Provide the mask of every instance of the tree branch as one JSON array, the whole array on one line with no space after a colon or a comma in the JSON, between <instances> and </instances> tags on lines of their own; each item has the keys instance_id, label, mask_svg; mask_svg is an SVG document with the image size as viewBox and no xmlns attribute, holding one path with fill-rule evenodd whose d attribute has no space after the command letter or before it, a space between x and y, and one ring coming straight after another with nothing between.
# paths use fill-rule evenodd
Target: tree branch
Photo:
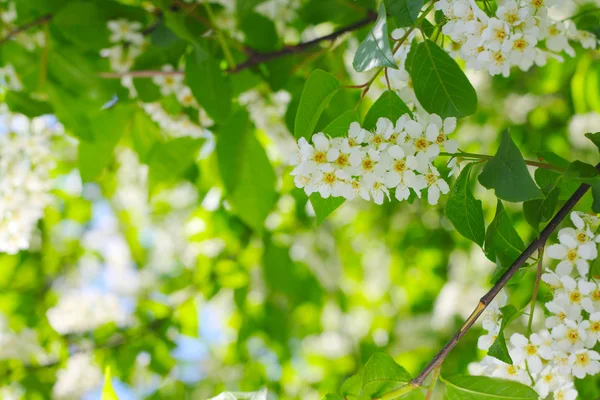
<instances>
[{"instance_id":1,"label":"tree branch","mask_svg":"<svg viewBox=\"0 0 600 400\"><path fill-rule=\"evenodd\" d=\"M437 353L419 375L412 380L409 384L381 396L380 400L394 399L415 389L422 386L424 381L430 373L440 367L447 356L466 333L473 325L486 308L513 276L526 262L533 254L537 250L542 248L552 233L557 229L560 224L569 214L577 203L585 194L589 190L590 186L586 184L582 184L564 204L552 219L540 233L538 237L527 247L495 284L480 300L478 305L461 327L452 337L442 349ZM600 164L596 164L596 169L600 170Z\"/></svg>"},{"instance_id":2,"label":"tree branch","mask_svg":"<svg viewBox=\"0 0 600 400\"><path fill-rule=\"evenodd\" d=\"M254 51L250 51L247 60L239 64L236 67L226 70L230 73L237 73L255 66L287 55L301 53L306 51L323 41L332 41L346 33L356 30L376 20L377 14L370 12L368 16L360 20L355 23L342 28L330 34L305 42L290 46L286 46L279 50L265 53L259 53ZM109 79L114 78L120 78L124 76L128 76L140 78L144 78L162 75L182 75L184 71L173 71L169 72L153 70L142 70L138 71L133 71L122 73L116 73L110 72L100 73L100 77Z\"/></svg>"},{"instance_id":3,"label":"tree branch","mask_svg":"<svg viewBox=\"0 0 600 400\"><path fill-rule=\"evenodd\" d=\"M418 376L411 381L412 385L421 386L426 377L437 367L443 362L446 357L464 335L472 326L485 309L512 277L526 262L534 252L544 246L549 237L569 214L576 204L591 187L586 184L582 184L566 202L541 232L539 236L531 243L500 278L497 282L480 300L478 305L460 329L438 353L434 357ZM600 163L595 167L600 170Z\"/></svg>"},{"instance_id":4,"label":"tree branch","mask_svg":"<svg viewBox=\"0 0 600 400\"><path fill-rule=\"evenodd\" d=\"M50 21L54 17L50 14L46 14L33 21L18 27L8 33L7 35L0 39L0 45L5 43L15 36L29 29L46 23Z\"/></svg>"}]
</instances>

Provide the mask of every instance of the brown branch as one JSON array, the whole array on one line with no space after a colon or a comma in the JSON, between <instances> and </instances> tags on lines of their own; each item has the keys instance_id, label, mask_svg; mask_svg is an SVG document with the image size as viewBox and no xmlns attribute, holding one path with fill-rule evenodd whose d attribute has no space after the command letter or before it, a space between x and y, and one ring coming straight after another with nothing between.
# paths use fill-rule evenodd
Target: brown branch
<instances>
[{"instance_id":1,"label":"brown branch","mask_svg":"<svg viewBox=\"0 0 600 400\"><path fill-rule=\"evenodd\" d=\"M370 13L367 17L330 34L305 42L296 45L288 46L276 51L264 53L259 53L251 50L247 51L248 59L234 68L227 69L228 73L237 73L260 64L288 55L301 53L306 51L323 41L331 41L346 33L356 30L374 21L377 16L375 13ZM132 71L124 73L105 72L99 74L100 77L109 79L114 78L120 78L124 76L128 76L140 78L144 78L162 75L182 75L183 71L173 71L169 72L153 70L142 70L140 71Z\"/></svg>"},{"instance_id":2,"label":"brown branch","mask_svg":"<svg viewBox=\"0 0 600 400\"><path fill-rule=\"evenodd\" d=\"M478 305L460 329L438 353L434 357L418 376L411 381L411 385L418 387L422 385L426 377L436 368L441 365L446 357L464 335L468 331L490 303L518 270L522 267L535 251L543 247L550 236L558 227L563 220L567 217L576 204L591 187L586 184L582 184L566 202L541 232L538 237L530 244L490 290L481 298ZM600 170L600 163L595 167Z\"/></svg>"},{"instance_id":3,"label":"brown branch","mask_svg":"<svg viewBox=\"0 0 600 400\"><path fill-rule=\"evenodd\" d=\"M0 45L5 43L15 36L29 29L46 23L50 21L54 17L50 14L46 14L33 21L18 27L8 33L7 35L0 39Z\"/></svg>"}]
</instances>

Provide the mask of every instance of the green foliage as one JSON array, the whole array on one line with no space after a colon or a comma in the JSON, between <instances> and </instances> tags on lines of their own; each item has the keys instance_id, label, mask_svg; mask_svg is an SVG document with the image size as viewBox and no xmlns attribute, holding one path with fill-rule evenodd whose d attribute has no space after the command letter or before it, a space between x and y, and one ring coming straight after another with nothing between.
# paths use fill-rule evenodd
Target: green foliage
<instances>
[{"instance_id":1,"label":"green foliage","mask_svg":"<svg viewBox=\"0 0 600 400\"><path fill-rule=\"evenodd\" d=\"M105 370L105 375L104 384L102 389L101 400L118 400L118 398L112 385L111 378L111 370L108 366Z\"/></svg>"},{"instance_id":2,"label":"green foliage","mask_svg":"<svg viewBox=\"0 0 600 400\"><path fill-rule=\"evenodd\" d=\"M496 358L508 364L513 364L513 361L508 351L504 334L505 327L511 322L519 315L518 310L513 305L508 305L501 308L500 309L502 317L502 320L498 334L496 339L488 351L488 355Z\"/></svg>"},{"instance_id":3,"label":"green foliage","mask_svg":"<svg viewBox=\"0 0 600 400\"><path fill-rule=\"evenodd\" d=\"M522 252L525 248L523 241L514 227L513 223L505 208L503 207L502 202L498 200L497 205L496 214L486 233L484 249L487 258L494 262L500 262L500 268L494 274L494 278L499 277L505 270L509 268Z\"/></svg>"},{"instance_id":4,"label":"green foliage","mask_svg":"<svg viewBox=\"0 0 600 400\"><path fill-rule=\"evenodd\" d=\"M276 197L275 184L276 176L264 150L254 135L254 130L247 113L243 110L239 110L224 124L217 142L217 154L220 174L228 194L228 198L241 219L258 232L262 232L265 219L273 207Z\"/></svg>"},{"instance_id":5,"label":"green foliage","mask_svg":"<svg viewBox=\"0 0 600 400\"><path fill-rule=\"evenodd\" d=\"M319 225L323 223L323 222L328 216L345 202L345 199L342 197L331 197L325 198L321 197L319 193L314 193L310 195L310 201L312 205L315 212L316 218L316 224Z\"/></svg>"},{"instance_id":6,"label":"green foliage","mask_svg":"<svg viewBox=\"0 0 600 400\"><path fill-rule=\"evenodd\" d=\"M312 135L321 115L337 91L340 87L339 81L329 73L321 70L315 70L310 75L302 92L295 119L295 123L294 134L297 139L303 137L309 140Z\"/></svg>"},{"instance_id":7,"label":"green foliage","mask_svg":"<svg viewBox=\"0 0 600 400\"><path fill-rule=\"evenodd\" d=\"M485 224L483 214L483 210L481 201L475 199L470 189L469 178L470 172L473 164L468 164L463 170L449 193L445 209L445 216L449 219L460 234L482 247L484 243L485 233Z\"/></svg>"},{"instance_id":8,"label":"green foliage","mask_svg":"<svg viewBox=\"0 0 600 400\"><path fill-rule=\"evenodd\" d=\"M375 24L365 39L361 43L355 54L353 64L354 69L359 72L364 72L379 67L385 67L398 69L390 45L388 37L387 20L385 4L381 3Z\"/></svg>"},{"instance_id":9,"label":"green foliage","mask_svg":"<svg viewBox=\"0 0 600 400\"><path fill-rule=\"evenodd\" d=\"M379 118L387 118L394 123L402 115L407 113L413 115L406 105L400 98L395 91L390 90L386 90L369 109L364 119L362 126L365 129L370 130L374 129Z\"/></svg>"},{"instance_id":10,"label":"green foliage","mask_svg":"<svg viewBox=\"0 0 600 400\"><path fill-rule=\"evenodd\" d=\"M483 170L479 176L479 181L481 185L489 189L494 189L496 196L500 199L513 202L520 202L537 199L543 199L543 194L531 177L528 171L524 160L519 150L506 130L502 134L500 145L496 154L491 160L487 162Z\"/></svg>"},{"instance_id":11,"label":"green foliage","mask_svg":"<svg viewBox=\"0 0 600 400\"><path fill-rule=\"evenodd\" d=\"M219 63L204 52L203 50L196 48L193 53L188 56L186 60L185 79L197 100L211 117L217 121L223 121L227 119L231 112L231 90L229 80L220 68Z\"/></svg>"},{"instance_id":12,"label":"green foliage","mask_svg":"<svg viewBox=\"0 0 600 400\"><path fill-rule=\"evenodd\" d=\"M397 27L406 27L415 25L419 14L423 5L423 0L384 0L385 6L391 16L392 15L395 19Z\"/></svg>"},{"instance_id":13,"label":"green foliage","mask_svg":"<svg viewBox=\"0 0 600 400\"><path fill-rule=\"evenodd\" d=\"M411 52L411 62L409 70L416 96L423 108L430 113L436 113L443 118L450 117L462 117L473 114L477 107L477 95L474 88L456 62L443 50L429 39L417 45Z\"/></svg>"},{"instance_id":14,"label":"green foliage","mask_svg":"<svg viewBox=\"0 0 600 400\"><path fill-rule=\"evenodd\" d=\"M483 376L472 376L456 375L443 380L446 385L446 398L449 400L521 400L538 399L538 395L533 389L518 382Z\"/></svg>"}]
</instances>

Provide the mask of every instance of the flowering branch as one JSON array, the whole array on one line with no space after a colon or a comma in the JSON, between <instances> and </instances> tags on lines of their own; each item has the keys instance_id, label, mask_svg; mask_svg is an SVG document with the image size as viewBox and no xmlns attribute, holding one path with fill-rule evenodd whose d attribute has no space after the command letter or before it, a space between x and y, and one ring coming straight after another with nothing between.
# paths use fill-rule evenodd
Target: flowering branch
<instances>
[{"instance_id":1,"label":"flowering branch","mask_svg":"<svg viewBox=\"0 0 600 400\"><path fill-rule=\"evenodd\" d=\"M460 340L473 325L490 303L498 294L515 274L537 250L543 247L550 236L557 228L560 224L569 214L576 204L585 194L589 190L590 186L586 184L582 184L565 203L552 219L540 233L538 237L527 247L495 284L480 300L477 306L472 313L459 329L442 349L438 352L420 374L416 377L407 385L401 388L383 395L380 400L394 399L415 389L422 386L424 381L430 373L440 366L447 356ZM600 170L600 163L595 167Z\"/></svg>"},{"instance_id":2,"label":"flowering branch","mask_svg":"<svg viewBox=\"0 0 600 400\"><path fill-rule=\"evenodd\" d=\"M371 12L367 16L367 17L330 34L305 42L290 46L286 46L279 50L271 52L261 53L250 51L248 59L234 67L227 70L230 73L237 73L244 70L287 55L301 53L306 51L321 42L326 41L333 41L344 34L358 29L372 22L376 19L376 14ZM120 78L125 76L129 76L137 78L145 78L164 75L183 75L184 71L169 71L147 70L131 71L123 73L116 73L110 72L100 73L99 76L103 78Z\"/></svg>"},{"instance_id":3,"label":"flowering branch","mask_svg":"<svg viewBox=\"0 0 600 400\"><path fill-rule=\"evenodd\" d=\"M53 16L50 14L46 14L33 21L18 27L8 33L7 35L0 39L0 45L5 43L15 36L34 27L45 24L51 20Z\"/></svg>"}]
</instances>

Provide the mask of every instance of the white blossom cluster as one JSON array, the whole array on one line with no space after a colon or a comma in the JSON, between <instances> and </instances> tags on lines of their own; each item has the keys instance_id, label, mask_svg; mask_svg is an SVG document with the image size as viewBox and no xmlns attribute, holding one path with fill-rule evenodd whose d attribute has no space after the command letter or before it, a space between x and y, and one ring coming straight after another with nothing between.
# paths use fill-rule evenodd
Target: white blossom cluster
<instances>
[{"instance_id":1,"label":"white blossom cluster","mask_svg":"<svg viewBox=\"0 0 600 400\"><path fill-rule=\"evenodd\" d=\"M549 257L560 261L553 271L547 268L542 278L552 291L554 297L544 305L548 312L544 329L527 337L519 333L513 334L507 344L509 353L513 361L513 365L507 364L491 356L486 356L476 367L475 373L515 380L533 387L542 400L552 393L554 399L575 400L578 394L574 386L574 378L581 379L588 375L594 375L600 372L600 354L593 349L600 338L600 286L589 277L590 262L598 257L597 247L600 240L600 236L595 233L600 225L600 220L595 216L574 212L570 215L574 226L562 229L558 233L559 244L550 245L546 251ZM506 304L506 295L503 294L488 307L483 318L483 328L489 332L479 338L478 347L483 350L488 350L496 339L499 333L502 320L501 308Z\"/></svg>"},{"instance_id":2,"label":"white blossom cluster","mask_svg":"<svg viewBox=\"0 0 600 400\"><path fill-rule=\"evenodd\" d=\"M25 328L18 332L11 329L5 316L0 313L0 360L19 360L27 363L33 360L44 353L44 352L37 340L37 334L34 330Z\"/></svg>"},{"instance_id":3,"label":"white blossom cluster","mask_svg":"<svg viewBox=\"0 0 600 400\"><path fill-rule=\"evenodd\" d=\"M45 207L49 204L52 198L49 192L53 184L50 174L54 166L54 162L51 152L51 138L54 133L48 126L48 119L41 117L30 120L23 115L11 114L6 110L2 110L0 114L4 125L8 130L0 133L0 252L14 254L22 250L29 248L32 235L36 228L38 220L43 216Z\"/></svg>"},{"instance_id":4,"label":"white blossom cluster","mask_svg":"<svg viewBox=\"0 0 600 400\"><path fill-rule=\"evenodd\" d=\"M58 333L62 335L76 333L82 333L91 331L107 323L113 322L120 326L124 326L130 323L130 318L120 301L118 296L112 293L103 293L90 290L83 290L67 294L62 296L57 304L48 310L46 314L50 324Z\"/></svg>"},{"instance_id":5,"label":"white blossom cluster","mask_svg":"<svg viewBox=\"0 0 600 400\"><path fill-rule=\"evenodd\" d=\"M429 204L436 205L441 193L445 194L449 191L449 187L433 164L442 149L452 153L457 151L458 143L447 136L456 129L456 118L451 117L444 120L436 114L416 114L412 116L408 113L403 115L394 123L386 118L379 118L373 131L366 131L356 121L350 125L347 137L339 137L331 138L320 132L312 136L312 144L302 137L299 141L299 150L292 159L294 181L297 187L303 188L307 195L317 192L325 199L331 196L349 199L359 196L366 200L372 199L376 204L382 204L385 196L390 197L389 190L395 188L395 197L400 201L408 199L412 190L420 199L422 190L427 189Z\"/></svg>"},{"instance_id":6,"label":"white blossom cluster","mask_svg":"<svg viewBox=\"0 0 600 400\"><path fill-rule=\"evenodd\" d=\"M68 360L66 366L57 372L57 380L53 388L53 395L55 399L62 400L67 400L82 399L86 393L99 387L102 383L103 376L101 370L92 358L92 355L88 353L79 353L71 356Z\"/></svg>"},{"instance_id":7,"label":"white blossom cluster","mask_svg":"<svg viewBox=\"0 0 600 400\"><path fill-rule=\"evenodd\" d=\"M109 41L114 44L113 46L102 50L100 54L109 59L111 69L116 72L128 72L134 64L135 60L141 53L145 45L145 39L142 33L142 24L137 21L130 21L125 19L109 20L107 26L110 32Z\"/></svg>"},{"instance_id":8,"label":"white blossom cluster","mask_svg":"<svg viewBox=\"0 0 600 400\"><path fill-rule=\"evenodd\" d=\"M9 90L16 91L21 91L23 88L21 81L13 65L11 64L7 64L0 68L0 86L4 87Z\"/></svg>"},{"instance_id":9,"label":"white blossom cluster","mask_svg":"<svg viewBox=\"0 0 600 400\"><path fill-rule=\"evenodd\" d=\"M489 16L472 0L441 0L435 3L435 9L443 12L448 20L441 31L452 40L452 51L466 61L468 68L486 71L493 75L509 76L511 67L516 66L525 71L535 65L544 65L550 57L562 60L561 53L565 52L572 57L576 54L568 41L577 41L585 48L596 48L598 43L594 35L585 31L577 30L571 21L554 20L549 15L549 8L563 4L567 0L508 0L498 1L498 7L494 16Z\"/></svg>"}]
</instances>

